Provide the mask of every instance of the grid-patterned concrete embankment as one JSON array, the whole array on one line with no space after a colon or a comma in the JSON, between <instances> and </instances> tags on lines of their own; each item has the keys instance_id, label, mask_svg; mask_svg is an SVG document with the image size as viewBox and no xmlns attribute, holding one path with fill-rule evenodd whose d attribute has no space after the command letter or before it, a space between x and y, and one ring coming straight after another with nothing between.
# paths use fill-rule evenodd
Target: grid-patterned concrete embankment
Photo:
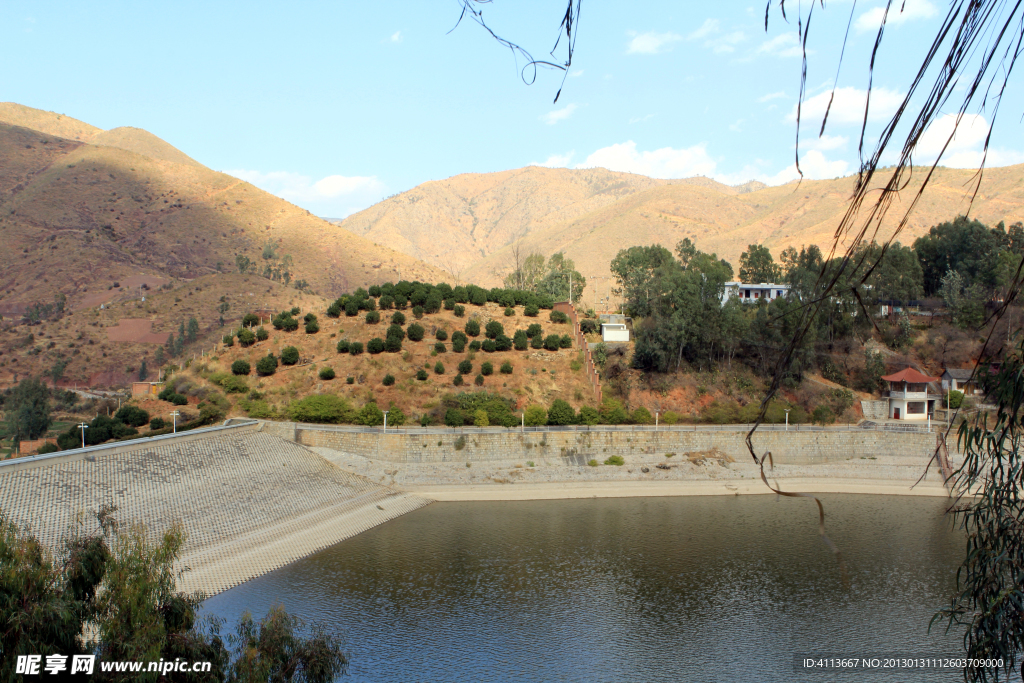
<instances>
[{"instance_id":1,"label":"grid-patterned concrete embankment","mask_svg":"<svg viewBox=\"0 0 1024 683\"><path fill-rule=\"evenodd\" d=\"M192 567L181 587L215 593L279 567L430 502L424 499L401 493L346 472L302 446L266 433L251 433L153 446L141 445L138 449L5 473L0 470L0 507L20 524L28 524L44 544L55 548L78 514L92 512L105 502L118 505L117 518L121 523L143 522L154 541L174 521L180 521L188 534L182 565Z\"/></svg>"}]
</instances>

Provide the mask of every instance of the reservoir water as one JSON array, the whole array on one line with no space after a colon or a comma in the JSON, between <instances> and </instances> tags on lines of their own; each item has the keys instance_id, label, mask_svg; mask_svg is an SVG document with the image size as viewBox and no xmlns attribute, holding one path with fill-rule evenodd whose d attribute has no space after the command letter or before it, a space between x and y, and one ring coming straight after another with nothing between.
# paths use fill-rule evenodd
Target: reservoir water
<instances>
[{"instance_id":1,"label":"reservoir water","mask_svg":"<svg viewBox=\"0 0 1024 683\"><path fill-rule=\"evenodd\" d=\"M767 496L650 498L470 503L436 503L205 601L204 610L225 619L228 632L246 609L259 618L275 603L306 620L320 622L343 637L351 662L347 680L363 682L420 681L961 681L959 670L882 671L847 673L795 670L794 655L951 657L961 653L961 634L927 627L935 611L946 604L955 586L955 572L965 548L962 533L953 530L944 512L947 499L880 496L823 495L828 533L844 555L850 584L844 588L837 560L819 538L814 501Z\"/></svg>"}]
</instances>

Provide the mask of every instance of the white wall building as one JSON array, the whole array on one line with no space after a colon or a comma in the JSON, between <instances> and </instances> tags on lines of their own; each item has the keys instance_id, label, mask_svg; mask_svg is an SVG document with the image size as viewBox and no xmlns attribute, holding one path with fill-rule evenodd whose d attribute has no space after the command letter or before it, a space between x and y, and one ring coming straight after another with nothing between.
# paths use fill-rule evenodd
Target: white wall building
<instances>
[{"instance_id":1,"label":"white wall building","mask_svg":"<svg viewBox=\"0 0 1024 683\"><path fill-rule=\"evenodd\" d=\"M602 323L601 327L602 339L606 342L629 342L629 332L627 326L623 323Z\"/></svg>"},{"instance_id":2,"label":"white wall building","mask_svg":"<svg viewBox=\"0 0 1024 683\"><path fill-rule=\"evenodd\" d=\"M763 299L768 301L787 296L791 286L787 284L761 283L757 284L747 284L737 281L725 282L722 298L723 306L731 297L737 297L744 303L755 303Z\"/></svg>"},{"instance_id":3,"label":"white wall building","mask_svg":"<svg viewBox=\"0 0 1024 683\"><path fill-rule=\"evenodd\" d=\"M890 389L888 393L888 418L898 420L926 420L934 410L937 400L941 400L941 396L928 393L928 383L937 381L940 379L927 376L911 368L907 368L892 375L882 376L882 380L889 382Z\"/></svg>"}]
</instances>

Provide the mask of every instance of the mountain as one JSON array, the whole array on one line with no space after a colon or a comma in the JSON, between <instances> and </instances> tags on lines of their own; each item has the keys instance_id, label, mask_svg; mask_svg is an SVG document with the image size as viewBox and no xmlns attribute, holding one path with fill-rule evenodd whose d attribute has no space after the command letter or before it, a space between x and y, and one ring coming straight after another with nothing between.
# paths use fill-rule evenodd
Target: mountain
<instances>
[{"instance_id":1,"label":"mountain","mask_svg":"<svg viewBox=\"0 0 1024 683\"><path fill-rule=\"evenodd\" d=\"M754 180L734 188L704 177L669 181L599 169L573 170L530 167L497 173L460 175L444 180L425 183L338 222L341 227L359 236L372 236L405 253L459 274L463 281L495 285L510 267L512 243L518 243L524 253L564 251L586 277L608 278L610 260L624 247L659 243L670 248L687 236L703 251L714 252L730 261L738 271L739 256L751 242L767 245L776 256L788 246L817 244L826 250L847 207L855 179L809 180L770 187ZM899 239L908 244L934 225L970 210L971 215L989 224L1024 220L1024 165L986 169L977 198L970 204L973 170L938 169ZM920 186L924 174L918 171L895 201L891 213L877 233L879 240L887 237ZM602 297L609 281L595 280ZM584 297L589 301L596 293L592 286Z\"/></svg>"},{"instance_id":2,"label":"mountain","mask_svg":"<svg viewBox=\"0 0 1024 683\"><path fill-rule=\"evenodd\" d=\"M305 280L313 290L328 297L361 286L403 278L441 281L444 272L407 255L338 228L300 208L236 178L211 170L147 131L126 127L105 131L72 118L11 103L0 103L0 231L5 249L0 250L0 315L17 314L33 303L47 303L62 293L71 306L96 306L113 297L112 283L142 278L157 284L236 270L236 254L249 258L261 270L289 255L291 280ZM279 260L264 260L265 253Z\"/></svg>"}]
</instances>

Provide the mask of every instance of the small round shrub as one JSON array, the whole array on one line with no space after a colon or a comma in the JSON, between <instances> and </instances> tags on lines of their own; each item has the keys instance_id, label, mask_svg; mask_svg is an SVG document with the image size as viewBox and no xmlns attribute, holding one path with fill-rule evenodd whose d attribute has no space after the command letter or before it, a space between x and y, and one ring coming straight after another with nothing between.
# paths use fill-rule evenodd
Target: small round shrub
<instances>
[{"instance_id":1,"label":"small round shrub","mask_svg":"<svg viewBox=\"0 0 1024 683\"><path fill-rule=\"evenodd\" d=\"M440 341L445 341L449 338L446 330L439 328L435 333L435 338Z\"/></svg>"},{"instance_id":2,"label":"small round shrub","mask_svg":"<svg viewBox=\"0 0 1024 683\"><path fill-rule=\"evenodd\" d=\"M355 380L356 379L352 376L348 376L346 379L346 384L350 385L354 384Z\"/></svg>"},{"instance_id":3,"label":"small round shrub","mask_svg":"<svg viewBox=\"0 0 1024 683\"><path fill-rule=\"evenodd\" d=\"M395 377L390 374L386 374L382 380L382 384L385 386L391 386L395 384Z\"/></svg>"},{"instance_id":4,"label":"small round shrub","mask_svg":"<svg viewBox=\"0 0 1024 683\"><path fill-rule=\"evenodd\" d=\"M260 321L259 317L255 314L250 312L244 315L242 321L242 327L250 327L259 323Z\"/></svg>"},{"instance_id":5,"label":"small round shrub","mask_svg":"<svg viewBox=\"0 0 1024 683\"><path fill-rule=\"evenodd\" d=\"M380 285L371 285L368 289L368 295L375 298L382 296L382 289Z\"/></svg>"},{"instance_id":6,"label":"small round shrub","mask_svg":"<svg viewBox=\"0 0 1024 683\"><path fill-rule=\"evenodd\" d=\"M484 362L481 366L481 374L487 376L493 374L493 363L489 362Z\"/></svg>"},{"instance_id":7,"label":"small round shrub","mask_svg":"<svg viewBox=\"0 0 1024 683\"><path fill-rule=\"evenodd\" d=\"M452 383L456 386L462 386L464 383L463 375L461 374L457 374L454 378Z\"/></svg>"},{"instance_id":8,"label":"small round shrub","mask_svg":"<svg viewBox=\"0 0 1024 683\"><path fill-rule=\"evenodd\" d=\"M301 310L300 308L296 306L291 309L290 308L290 313L292 316L296 316L300 314Z\"/></svg>"},{"instance_id":9,"label":"small round shrub","mask_svg":"<svg viewBox=\"0 0 1024 683\"><path fill-rule=\"evenodd\" d=\"M416 374L416 379L420 381L425 381L428 377L428 373L423 369L419 369Z\"/></svg>"},{"instance_id":10,"label":"small round shrub","mask_svg":"<svg viewBox=\"0 0 1024 683\"><path fill-rule=\"evenodd\" d=\"M423 340L425 331L423 327L417 323L413 323L408 326L406 330L409 340L416 342Z\"/></svg>"},{"instance_id":11,"label":"small round shrub","mask_svg":"<svg viewBox=\"0 0 1024 683\"><path fill-rule=\"evenodd\" d=\"M342 310L341 306L340 301L336 300L327 308L326 312L327 316L333 318L339 318Z\"/></svg>"},{"instance_id":12,"label":"small round shrub","mask_svg":"<svg viewBox=\"0 0 1024 683\"><path fill-rule=\"evenodd\" d=\"M506 307L504 311L504 315L507 317L515 316L515 312L514 308L510 307Z\"/></svg>"},{"instance_id":13,"label":"small round shrub","mask_svg":"<svg viewBox=\"0 0 1024 683\"><path fill-rule=\"evenodd\" d=\"M357 301L351 300L346 303L345 308L345 312L346 316L351 317L358 315L360 309Z\"/></svg>"},{"instance_id":14,"label":"small round shrub","mask_svg":"<svg viewBox=\"0 0 1024 683\"><path fill-rule=\"evenodd\" d=\"M482 347L483 351L490 353L496 351L496 345L494 340L489 339L485 339L482 343Z\"/></svg>"},{"instance_id":15,"label":"small round shrub","mask_svg":"<svg viewBox=\"0 0 1024 683\"><path fill-rule=\"evenodd\" d=\"M513 367L510 362L506 361L500 367L500 372L503 374L513 374Z\"/></svg>"},{"instance_id":16,"label":"small round shrub","mask_svg":"<svg viewBox=\"0 0 1024 683\"><path fill-rule=\"evenodd\" d=\"M366 348L368 353L376 355L384 351L384 341L379 338L372 338L367 344Z\"/></svg>"},{"instance_id":17,"label":"small round shrub","mask_svg":"<svg viewBox=\"0 0 1024 683\"><path fill-rule=\"evenodd\" d=\"M342 339L338 341L336 346L338 353L349 353L350 342L346 339Z\"/></svg>"},{"instance_id":18,"label":"small round shrub","mask_svg":"<svg viewBox=\"0 0 1024 683\"><path fill-rule=\"evenodd\" d=\"M384 351L391 353L396 353L402 350L402 340L393 336L389 336L385 339L384 346Z\"/></svg>"},{"instance_id":19,"label":"small round shrub","mask_svg":"<svg viewBox=\"0 0 1024 683\"><path fill-rule=\"evenodd\" d=\"M242 359L234 361L231 366L231 371L234 375L243 376L249 375L251 371L251 367L249 362Z\"/></svg>"},{"instance_id":20,"label":"small round shrub","mask_svg":"<svg viewBox=\"0 0 1024 683\"><path fill-rule=\"evenodd\" d=\"M292 317L287 317L281 321L282 325L281 330L288 332L292 332L298 329L299 324L298 320Z\"/></svg>"},{"instance_id":21,"label":"small round shrub","mask_svg":"<svg viewBox=\"0 0 1024 683\"><path fill-rule=\"evenodd\" d=\"M524 315L531 317L537 317L539 314L539 309L535 304L531 303L526 305L524 311Z\"/></svg>"},{"instance_id":22,"label":"small round shrub","mask_svg":"<svg viewBox=\"0 0 1024 683\"><path fill-rule=\"evenodd\" d=\"M420 305L415 305L412 310L413 314L416 319L422 319L424 315L424 307Z\"/></svg>"},{"instance_id":23,"label":"small round shrub","mask_svg":"<svg viewBox=\"0 0 1024 683\"><path fill-rule=\"evenodd\" d=\"M359 355L363 353L363 344L357 341L355 342L351 342L349 346L349 353L354 356Z\"/></svg>"},{"instance_id":24,"label":"small round shrub","mask_svg":"<svg viewBox=\"0 0 1024 683\"><path fill-rule=\"evenodd\" d=\"M405 315L401 311L397 311L392 315L391 320L392 324L397 325L404 325L406 321Z\"/></svg>"},{"instance_id":25,"label":"small round shrub","mask_svg":"<svg viewBox=\"0 0 1024 683\"><path fill-rule=\"evenodd\" d=\"M455 299L450 297L445 299L443 303L445 310L453 310L455 306Z\"/></svg>"},{"instance_id":26,"label":"small round shrub","mask_svg":"<svg viewBox=\"0 0 1024 683\"><path fill-rule=\"evenodd\" d=\"M365 317L365 322L368 324L375 324L379 323L380 319L380 314L378 310L374 310L368 312Z\"/></svg>"},{"instance_id":27,"label":"small round shrub","mask_svg":"<svg viewBox=\"0 0 1024 683\"><path fill-rule=\"evenodd\" d=\"M567 323L569 320L568 315L561 311L552 310L549 315L550 321L554 323Z\"/></svg>"},{"instance_id":28,"label":"small round shrub","mask_svg":"<svg viewBox=\"0 0 1024 683\"><path fill-rule=\"evenodd\" d=\"M131 427L139 427L149 423L150 417L148 412L134 405L125 405L118 409L114 414L114 418Z\"/></svg>"},{"instance_id":29,"label":"small round shrub","mask_svg":"<svg viewBox=\"0 0 1024 683\"><path fill-rule=\"evenodd\" d=\"M481 342L477 340L473 340L469 345L470 351L479 351L481 348Z\"/></svg>"},{"instance_id":30,"label":"small round shrub","mask_svg":"<svg viewBox=\"0 0 1024 683\"><path fill-rule=\"evenodd\" d=\"M240 345L244 347L250 347L256 340L256 336L251 330L243 328L237 332L237 335Z\"/></svg>"},{"instance_id":31,"label":"small round shrub","mask_svg":"<svg viewBox=\"0 0 1024 683\"><path fill-rule=\"evenodd\" d=\"M513 343L509 337L503 334L499 334L494 341L496 351L503 352L512 349Z\"/></svg>"},{"instance_id":32,"label":"small round shrub","mask_svg":"<svg viewBox=\"0 0 1024 683\"><path fill-rule=\"evenodd\" d=\"M597 322L593 319L588 318L586 319L580 320L580 329L583 334L588 334L597 332Z\"/></svg>"},{"instance_id":33,"label":"small round shrub","mask_svg":"<svg viewBox=\"0 0 1024 683\"><path fill-rule=\"evenodd\" d=\"M156 430L164 428L166 424L163 418L157 417L153 417L149 424L151 430Z\"/></svg>"},{"instance_id":34,"label":"small round shrub","mask_svg":"<svg viewBox=\"0 0 1024 683\"><path fill-rule=\"evenodd\" d=\"M537 336L542 335L542 329L541 325L537 323L533 323L527 328L526 332L526 336L531 339Z\"/></svg>"},{"instance_id":35,"label":"small round shrub","mask_svg":"<svg viewBox=\"0 0 1024 683\"><path fill-rule=\"evenodd\" d=\"M266 341L269 337L269 333L264 327L260 326L255 333L257 341Z\"/></svg>"},{"instance_id":36,"label":"small round shrub","mask_svg":"<svg viewBox=\"0 0 1024 683\"><path fill-rule=\"evenodd\" d=\"M179 406L185 405L188 403L187 399L183 394L174 393L170 395L169 401L173 404Z\"/></svg>"},{"instance_id":37,"label":"small round shrub","mask_svg":"<svg viewBox=\"0 0 1024 683\"><path fill-rule=\"evenodd\" d=\"M232 347L234 342L234 335L225 335L222 340L225 347Z\"/></svg>"},{"instance_id":38,"label":"small round shrub","mask_svg":"<svg viewBox=\"0 0 1024 683\"><path fill-rule=\"evenodd\" d=\"M517 330L513 337L513 345L515 349L520 351L525 350L528 346L529 340L524 330Z\"/></svg>"},{"instance_id":39,"label":"small round shrub","mask_svg":"<svg viewBox=\"0 0 1024 683\"><path fill-rule=\"evenodd\" d=\"M299 360L299 350L293 346L288 346L283 349L281 353L281 362L285 365L295 365Z\"/></svg>"},{"instance_id":40,"label":"small round shrub","mask_svg":"<svg viewBox=\"0 0 1024 683\"><path fill-rule=\"evenodd\" d=\"M434 373L440 375L445 373L445 368L442 362L438 361L434 366Z\"/></svg>"},{"instance_id":41,"label":"small round shrub","mask_svg":"<svg viewBox=\"0 0 1024 683\"><path fill-rule=\"evenodd\" d=\"M489 321L485 327L485 336L490 339L494 339L498 336L504 334L504 329L502 324L496 321Z\"/></svg>"},{"instance_id":42,"label":"small round shrub","mask_svg":"<svg viewBox=\"0 0 1024 683\"><path fill-rule=\"evenodd\" d=\"M559 341L560 348L572 348L572 337L569 335L562 335Z\"/></svg>"},{"instance_id":43,"label":"small round shrub","mask_svg":"<svg viewBox=\"0 0 1024 683\"><path fill-rule=\"evenodd\" d=\"M624 457L617 455L612 455L607 458L604 462L605 465L616 466L621 466L625 464Z\"/></svg>"},{"instance_id":44,"label":"small round shrub","mask_svg":"<svg viewBox=\"0 0 1024 683\"><path fill-rule=\"evenodd\" d=\"M441 341L436 341L433 348L436 353L446 353L447 349L445 343Z\"/></svg>"},{"instance_id":45,"label":"small round shrub","mask_svg":"<svg viewBox=\"0 0 1024 683\"><path fill-rule=\"evenodd\" d=\"M324 367L319 370L319 378L322 380L330 380L334 379L336 375L334 370L329 367Z\"/></svg>"},{"instance_id":46,"label":"small round shrub","mask_svg":"<svg viewBox=\"0 0 1024 683\"><path fill-rule=\"evenodd\" d=\"M385 294L379 298L378 303L378 307L382 310L388 310L394 307L394 300L392 296Z\"/></svg>"},{"instance_id":47,"label":"small round shrub","mask_svg":"<svg viewBox=\"0 0 1024 683\"><path fill-rule=\"evenodd\" d=\"M276 371L278 364L278 360L271 354L268 355L260 359L256 364L257 373L262 376L273 375Z\"/></svg>"},{"instance_id":48,"label":"small round shrub","mask_svg":"<svg viewBox=\"0 0 1024 683\"><path fill-rule=\"evenodd\" d=\"M311 320L305 324L305 332L308 334L314 334L319 332L319 326L318 321L314 319L315 320Z\"/></svg>"},{"instance_id":49,"label":"small round shrub","mask_svg":"<svg viewBox=\"0 0 1024 683\"><path fill-rule=\"evenodd\" d=\"M458 363L458 372L462 374L467 374L471 373L472 369L472 362L468 360L464 360Z\"/></svg>"},{"instance_id":50,"label":"small round shrub","mask_svg":"<svg viewBox=\"0 0 1024 683\"><path fill-rule=\"evenodd\" d=\"M482 374L478 374L475 378L474 381L475 385L480 386L484 385L484 377Z\"/></svg>"},{"instance_id":51,"label":"small round shrub","mask_svg":"<svg viewBox=\"0 0 1024 683\"><path fill-rule=\"evenodd\" d=\"M386 337L391 338L393 337L400 341L404 340L406 333L404 329L399 325L395 324L391 324L388 328L386 333Z\"/></svg>"},{"instance_id":52,"label":"small round shrub","mask_svg":"<svg viewBox=\"0 0 1024 683\"><path fill-rule=\"evenodd\" d=\"M532 338L530 344L531 348L535 349L539 349L543 348L543 339L542 335L538 334Z\"/></svg>"},{"instance_id":53,"label":"small round shrub","mask_svg":"<svg viewBox=\"0 0 1024 683\"><path fill-rule=\"evenodd\" d=\"M453 314L457 317L464 317L465 313L465 307L461 305L455 305L453 310Z\"/></svg>"},{"instance_id":54,"label":"small round shrub","mask_svg":"<svg viewBox=\"0 0 1024 683\"><path fill-rule=\"evenodd\" d=\"M467 321L464 327L465 333L470 337L474 337L479 336L480 332L480 326L479 322L475 319L471 319Z\"/></svg>"},{"instance_id":55,"label":"small round shrub","mask_svg":"<svg viewBox=\"0 0 1024 683\"><path fill-rule=\"evenodd\" d=\"M552 334L544 339L544 349L551 351L557 351L561 346L561 338L557 335Z\"/></svg>"}]
</instances>

